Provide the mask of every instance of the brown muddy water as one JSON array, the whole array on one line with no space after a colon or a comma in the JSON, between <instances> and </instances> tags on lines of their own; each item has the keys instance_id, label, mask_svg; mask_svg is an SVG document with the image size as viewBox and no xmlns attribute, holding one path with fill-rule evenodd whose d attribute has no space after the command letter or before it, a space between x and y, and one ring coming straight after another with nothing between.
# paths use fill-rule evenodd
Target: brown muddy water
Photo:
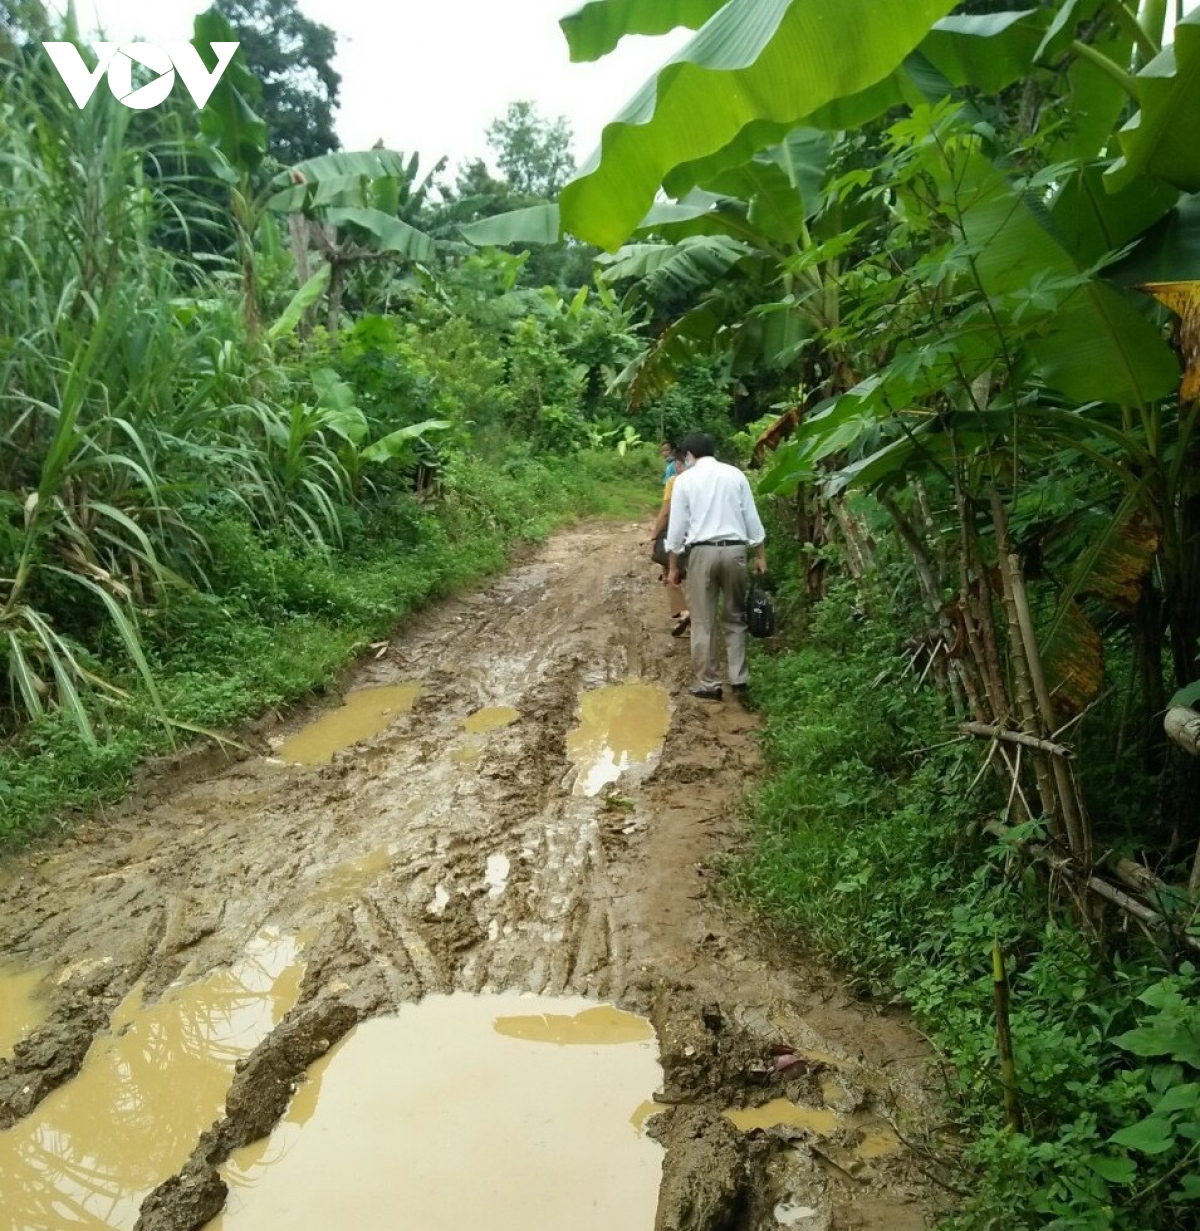
<instances>
[{"instance_id":1,"label":"brown muddy water","mask_svg":"<svg viewBox=\"0 0 1200 1231\"><path fill-rule=\"evenodd\" d=\"M642 682L629 682L621 684L607 685L584 693L580 699L580 723L566 735L567 757L578 769L574 793L593 797L632 767L646 764L661 751L669 726L670 719L668 694L660 687Z\"/></svg>"},{"instance_id":2,"label":"brown muddy water","mask_svg":"<svg viewBox=\"0 0 1200 1231\"><path fill-rule=\"evenodd\" d=\"M395 1016L364 1021L313 1069L272 1137L236 1153L222 1171L231 1189L225 1213L208 1225L210 1231L319 1231L348 1226L358 1231L482 1227L498 1231L651 1231L663 1151L630 1124L633 1111L662 1080L652 1028L647 1020L582 999L432 996Z\"/></svg>"},{"instance_id":3,"label":"brown muddy water","mask_svg":"<svg viewBox=\"0 0 1200 1231\"><path fill-rule=\"evenodd\" d=\"M143 1197L186 1162L199 1134L220 1116L235 1064L269 1034L297 999L302 971L296 938L268 928L253 939L239 963L169 989L156 1004L143 1004L141 984L136 985L113 1015L107 1034L95 1040L77 1077L48 1096L31 1116L0 1135L0 1224L22 1231L65 1231L69 1228L133 1228Z\"/></svg>"},{"instance_id":4,"label":"brown muddy water","mask_svg":"<svg viewBox=\"0 0 1200 1231\"><path fill-rule=\"evenodd\" d=\"M13 1047L42 1023L48 1011L44 982L46 971L39 969L30 970L0 964L0 1057L11 1054Z\"/></svg>"},{"instance_id":5,"label":"brown muddy water","mask_svg":"<svg viewBox=\"0 0 1200 1231\"><path fill-rule=\"evenodd\" d=\"M335 753L380 733L400 716L410 712L420 692L420 683L404 683L396 685L365 688L350 692L339 707L326 713L283 740L278 755L285 761L309 766L329 763Z\"/></svg>"}]
</instances>

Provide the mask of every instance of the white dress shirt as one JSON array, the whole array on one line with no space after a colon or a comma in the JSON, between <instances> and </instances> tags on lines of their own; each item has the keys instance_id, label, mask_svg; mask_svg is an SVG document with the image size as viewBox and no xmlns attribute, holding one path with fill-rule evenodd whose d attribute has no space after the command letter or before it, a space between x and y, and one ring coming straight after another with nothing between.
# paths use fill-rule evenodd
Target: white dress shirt
<instances>
[{"instance_id":1,"label":"white dress shirt","mask_svg":"<svg viewBox=\"0 0 1200 1231\"><path fill-rule=\"evenodd\" d=\"M676 477L673 489L665 550L677 554L696 544L718 540L736 540L754 548L765 540L765 531L756 508L748 481L739 469L710 457L696 459L694 465Z\"/></svg>"}]
</instances>

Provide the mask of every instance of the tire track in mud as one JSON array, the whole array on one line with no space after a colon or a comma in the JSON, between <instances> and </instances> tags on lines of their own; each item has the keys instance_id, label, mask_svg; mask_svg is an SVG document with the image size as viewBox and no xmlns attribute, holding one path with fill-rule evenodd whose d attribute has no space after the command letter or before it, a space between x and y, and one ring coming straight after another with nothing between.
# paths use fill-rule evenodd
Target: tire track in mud
<instances>
[{"instance_id":1,"label":"tire track in mud","mask_svg":"<svg viewBox=\"0 0 1200 1231\"><path fill-rule=\"evenodd\" d=\"M837 1161L837 1148L853 1151L853 1124L827 1142L789 1129L731 1136L723 1107L784 1096L821 1106L831 1073L856 1092L846 1114L901 1116L906 1137L926 1135L930 1109L922 1086L926 1049L901 1023L857 1005L818 969L771 957L752 924L730 917L711 893L710 863L737 842L739 796L757 764L753 717L731 700L715 707L689 698L686 648L673 641L638 526L587 525L558 535L533 557L478 592L437 604L400 628L384 652L352 674L354 688L419 680L421 695L386 731L313 768L282 764L261 730L256 755L222 766L210 751L161 763L124 805L79 827L58 845L10 859L0 873L0 935L26 965L48 965L55 988L45 1023L0 1064L0 1129L18 1122L79 1067L89 1043L140 979L147 1003L176 980L231 964L266 924L303 937L305 967L297 1002L239 1069L222 1119L199 1137L189 1162L144 1204L139 1228L197 1228L219 1208L225 1192L213 1166L279 1118L293 1084L354 1022L436 993L513 990L592 996L654 1016L663 1056L665 1113L651 1122L668 1149L658 1231L773 1227L793 1208L810 1209L800 1227L923 1228L938 1202L913 1153L900 1149L859 1168ZM565 746L585 690L634 678L668 689L674 706L663 754L649 773L627 773L616 784L620 805L577 793ZM488 705L516 708L517 721L475 738L464 735L463 719ZM770 1071L773 1043L809 1052L782 1077Z\"/></svg>"}]
</instances>

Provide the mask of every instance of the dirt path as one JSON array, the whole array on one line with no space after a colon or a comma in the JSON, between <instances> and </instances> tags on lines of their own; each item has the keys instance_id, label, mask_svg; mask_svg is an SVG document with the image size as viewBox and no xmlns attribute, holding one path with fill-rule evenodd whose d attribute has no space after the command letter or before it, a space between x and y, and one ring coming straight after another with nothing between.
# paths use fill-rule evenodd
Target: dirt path
<instances>
[{"instance_id":1,"label":"dirt path","mask_svg":"<svg viewBox=\"0 0 1200 1231\"><path fill-rule=\"evenodd\" d=\"M139 1228L198 1228L221 1207L225 1191L213 1169L235 1148L271 1130L303 1070L360 1020L391 1012L430 993L520 991L592 997L652 1017L666 1075L651 1133L667 1146L658 1231L867 1228L912 1231L931 1225L938 1198L921 1157L895 1139L921 1140L928 1126L926 1046L899 1021L856 1004L825 974L776 956L712 895L713 863L738 841L737 801L757 763L754 717L730 699L718 706L689 699L686 648L670 636L638 526L589 525L559 535L535 556L482 591L437 605L402 628L384 654L354 675L353 687L419 682L417 702L387 729L314 768L282 762L277 754L281 731L263 727L258 754L231 764L209 752L156 767L124 806L81 827L63 843L0 864L0 929L6 956L43 971L53 992L44 1022L0 1066L0 1129L36 1124L38 1103L75 1073L94 1038L119 1034L132 1005L153 1005L171 985L215 975L291 935L304 949L290 993L271 983L276 1011L232 1083L225 1115L207 1132L182 1144L183 1167L142 1205ZM661 756L625 772L607 792L585 795L566 750L584 692L634 679L669 693L670 722ZM813 1110L812 1124L740 1134L720 1112L784 1097ZM472 737L463 720L483 707L513 707L516 720ZM626 720L654 722L649 688ZM56 1227L49 1212L16 1225Z\"/></svg>"}]
</instances>

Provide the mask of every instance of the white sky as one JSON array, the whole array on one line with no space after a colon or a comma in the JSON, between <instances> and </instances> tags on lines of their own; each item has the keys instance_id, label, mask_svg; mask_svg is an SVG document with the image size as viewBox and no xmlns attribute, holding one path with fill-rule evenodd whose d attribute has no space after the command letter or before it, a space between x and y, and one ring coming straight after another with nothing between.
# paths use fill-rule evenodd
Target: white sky
<instances>
[{"instance_id":1,"label":"white sky","mask_svg":"<svg viewBox=\"0 0 1200 1231\"><path fill-rule=\"evenodd\" d=\"M419 152L426 172L441 155L449 156L451 169L468 158L489 156L484 130L515 99L530 99L547 119L565 115L574 130L576 161L581 164L599 143L602 128L690 35L681 30L660 38L630 38L596 64L571 64L557 18L581 6L581 0L307 0L299 0L302 13L334 30L338 37L335 65L342 78L337 130L345 149L366 149L381 138L386 146L406 153ZM158 42L190 39L193 15L207 7L210 0L76 0L81 25L103 25L110 39ZM1186 0L1184 8L1189 12L1200 0ZM65 10L65 0L50 0L53 6Z\"/></svg>"},{"instance_id":2,"label":"white sky","mask_svg":"<svg viewBox=\"0 0 1200 1231\"><path fill-rule=\"evenodd\" d=\"M389 148L421 154L421 166L428 171L439 156L448 155L451 168L468 158L489 156L484 130L515 99L530 99L547 119L565 115L575 132L575 158L580 164L598 144L602 128L687 37L686 31L656 39L631 38L596 64L571 64L558 18L583 4L572 0L432 0L300 0L299 8L307 16L333 29L338 37L335 67L342 77L337 129L345 149L369 149L380 137ZM138 37L150 42L190 40L193 16L207 7L210 0L76 0L81 26L102 25L110 38L125 42Z\"/></svg>"}]
</instances>

